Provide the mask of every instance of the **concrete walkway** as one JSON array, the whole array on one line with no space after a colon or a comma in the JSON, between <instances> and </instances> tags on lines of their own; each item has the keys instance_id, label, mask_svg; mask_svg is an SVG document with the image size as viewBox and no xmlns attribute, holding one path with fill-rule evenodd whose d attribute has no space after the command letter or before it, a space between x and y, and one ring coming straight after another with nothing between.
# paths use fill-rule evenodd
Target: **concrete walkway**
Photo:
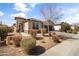
<instances>
[{"instance_id":1,"label":"concrete walkway","mask_svg":"<svg viewBox=\"0 0 79 59\"><path fill-rule=\"evenodd\" d=\"M41 55L44 56L79 56L79 34L72 34L59 32L56 32L57 34L62 35L66 37L70 37L72 39L68 39L61 43L53 47L48 50L43 54Z\"/></svg>"}]
</instances>

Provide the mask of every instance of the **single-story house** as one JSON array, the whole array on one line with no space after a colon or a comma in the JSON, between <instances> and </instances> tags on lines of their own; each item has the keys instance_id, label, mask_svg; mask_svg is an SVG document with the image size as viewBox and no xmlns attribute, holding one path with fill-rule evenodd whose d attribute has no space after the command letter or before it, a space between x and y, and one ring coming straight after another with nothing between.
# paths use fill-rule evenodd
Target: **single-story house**
<instances>
[{"instance_id":1,"label":"single-story house","mask_svg":"<svg viewBox=\"0 0 79 59\"><path fill-rule=\"evenodd\" d=\"M40 32L41 29L45 29L46 31L47 33L49 29L50 32L51 31L55 30L54 29L53 25L55 24L50 20L42 21L32 18L27 19L25 18L19 17L15 17L16 23L14 26L15 31L18 32L24 32L29 34L29 30L36 30Z\"/></svg>"},{"instance_id":2,"label":"single-story house","mask_svg":"<svg viewBox=\"0 0 79 59\"><path fill-rule=\"evenodd\" d=\"M55 24L54 27L55 31L59 31L61 28L61 24Z\"/></svg>"},{"instance_id":3,"label":"single-story house","mask_svg":"<svg viewBox=\"0 0 79 59\"><path fill-rule=\"evenodd\" d=\"M71 27L71 29L75 29L74 25L70 25Z\"/></svg>"},{"instance_id":4,"label":"single-story house","mask_svg":"<svg viewBox=\"0 0 79 59\"><path fill-rule=\"evenodd\" d=\"M52 23L54 22L50 20L44 20L46 21L39 20L32 18L27 19L25 18L19 17L15 17L16 23L14 25L14 32L23 32L29 34L30 32L30 31L34 30L38 32L39 33L41 33L41 29L45 29L46 32L53 31L59 31L61 27L61 23L56 24ZM74 29L74 25L70 25L72 29Z\"/></svg>"}]
</instances>

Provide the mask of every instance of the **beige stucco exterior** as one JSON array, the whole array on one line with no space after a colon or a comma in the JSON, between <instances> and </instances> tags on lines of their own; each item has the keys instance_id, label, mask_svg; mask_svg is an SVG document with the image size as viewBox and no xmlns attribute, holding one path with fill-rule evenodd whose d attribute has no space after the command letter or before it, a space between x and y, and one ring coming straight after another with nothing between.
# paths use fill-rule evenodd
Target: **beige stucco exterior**
<instances>
[{"instance_id":1,"label":"beige stucco exterior","mask_svg":"<svg viewBox=\"0 0 79 59\"><path fill-rule=\"evenodd\" d=\"M49 27L52 26L53 27L51 20L49 23L50 23L48 26L47 22L48 24L48 21L45 21L45 22L34 19L33 18L27 19L19 17L15 17L16 23L16 29L14 29L18 32L22 32L29 33L29 31L35 30L36 31L41 32L41 29L45 29L45 31L48 27L49 25ZM47 26L47 28L44 27Z\"/></svg>"}]
</instances>

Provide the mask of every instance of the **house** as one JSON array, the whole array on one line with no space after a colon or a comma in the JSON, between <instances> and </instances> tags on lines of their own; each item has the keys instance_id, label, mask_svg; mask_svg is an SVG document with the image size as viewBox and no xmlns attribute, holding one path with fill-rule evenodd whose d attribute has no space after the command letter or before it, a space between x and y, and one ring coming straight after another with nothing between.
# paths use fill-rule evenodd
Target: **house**
<instances>
[{"instance_id":1,"label":"house","mask_svg":"<svg viewBox=\"0 0 79 59\"><path fill-rule=\"evenodd\" d=\"M75 29L74 25L70 25L71 27L71 29Z\"/></svg>"},{"instance_id":2,"label":"house","mask_svg":"<svg viewBox=\"0 0 79 59\"><path fill-rule=\"evenodd\" d=\"M49 28L49 31L53 31L54 30L53 25L54 23L53 22L49 20L45 21L41 21L33 18L26 19L26 18L19 17L15 17L16 23L14 26L17 33L18 32L23 32L29 34L30 29L31 30L34 30L38 32L42 31L41 30L41 29L45 29L46 31L47 33Z\"/></svg>"},{"instance_id":3,"label":"house","mask_svg":"<svg viewBox=\"0 0 79 59\"><path fill-rule=\"evenodd\" d=\"M61 28L61 24L55 24L54 27L55 31L59 31Z\"/></svg>"}]
</instances>

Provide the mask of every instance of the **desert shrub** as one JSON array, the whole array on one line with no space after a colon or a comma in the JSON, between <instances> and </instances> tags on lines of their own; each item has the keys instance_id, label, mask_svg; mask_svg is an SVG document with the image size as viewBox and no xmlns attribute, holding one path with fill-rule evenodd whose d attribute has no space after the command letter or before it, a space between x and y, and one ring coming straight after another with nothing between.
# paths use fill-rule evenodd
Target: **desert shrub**
<instances>
[{"instance_id":1,"label":"desert shrub","mask_svg":"<svg viewBox=\"0 0 79 59\"><path fill-rule=\"evenodd\" d=\"M62 42L58 39L60 39L58 35L56 33L52 33L52 39L55 43L59 43Z\"/></svg>"},{"instance_id":2,"label":"desert shrub","mask_svg":"<svg viewBox=\"0 0 79 59\"><path fill-rule=\"evenodd\" d=\"M66 32L71 29L70 25L68 23L64 22L62 24L61 22L61 27L60 31L62 32Z\"/></svg>"},{"instance_id":3,"label":"desert shrub","mask_svg":"<svg viewBox=\"0 0 79 59\"><path fill-rule=\"evenodd\" d=\"M15 35L17 36L13 36L14 45L17 47L18 46L20 46L20 43L22 39L22 36L20 35Z\"/></svg>"},{"instance_id":4,"label":"desert shrub","mask_svg":"<svg viewBox=\"0 0 79 59\"><path fill-rule=\"evenodd\" d=\"M46 31L43 27L43 29L40 29L42 35L43 35L47 32Z\"/></svg>"},{"instance_id":5,"label":"desert shrub","mask_svg":"<svg viewBox=\"0 0 79 59\"><path fill-rule=\"evenodd\" d=\"M27 39L23 39L20 44L22 48L25 52L26 54L26 52L29 53L29 50L35 47L36 45L36 40L31 38Z\"/></svg>"},{"instance_id":6,"label":"desert shrub","mask_svg":"<svg viewBox=\"0 0 79 59\"><path fill-rule=\"evenodd\" d=\"M12 41L12 36L7 36L6 41L7 46L8 45L12 44L11 39Z\"/></svg>"},{"instance_id":7,"label":"desert shrub","mask_svg":"<svg viewBox=\"0 0 79 59\"><path fill-rule=\"evenodd\" d=\"M33 37L35 37L37 33L37 30L30 29L29 32L32 36Z\"/></svg>"}]
</instances>

